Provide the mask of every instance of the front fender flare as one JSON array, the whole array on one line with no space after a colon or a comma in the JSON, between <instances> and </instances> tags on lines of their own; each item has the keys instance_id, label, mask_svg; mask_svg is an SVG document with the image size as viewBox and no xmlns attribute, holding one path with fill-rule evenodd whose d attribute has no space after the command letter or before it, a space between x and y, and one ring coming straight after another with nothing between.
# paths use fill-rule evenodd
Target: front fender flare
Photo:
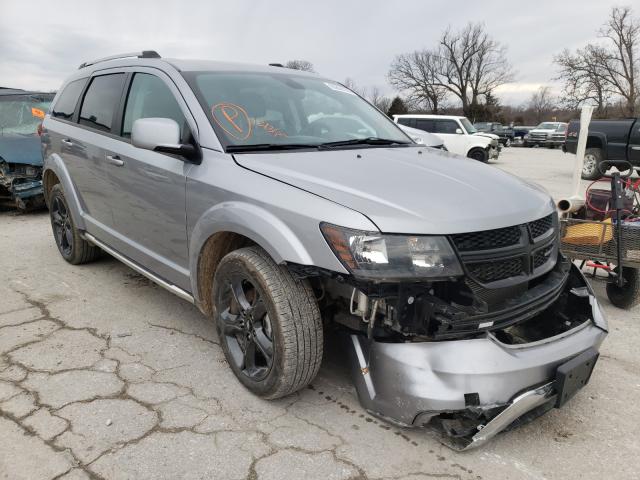
<instances>
[{"instance_id":1,"label":"front fender flare","mask_svg":"<svg viewBox=\"0 0 640 480\"><path fill-rule=\"evenodd\" d=\"M63 189L68 206L70 210L71 216L76 227L80 230L86 230L83 214L84 211L80 197L67 169L61 157L57 154L53 153L44 158L43 181L48 171L56 175Z\"/></svg>"},{"instance_id":2,"label":"front fender flare","mask_svg":"<svg viewBox=\"0 0 640 480\"><path fill-rule=\"evenodd\" d=\"M249 203L236 201L230 201L218 204L206 211L199 219L193 229L189 242L191 280L193 292L198 292L198 265L200 253L208 239L213 235L219 232L233 232L247 237L264 249L273 258L276 263L291 262L306 265L313 264L312 256L307 250L301 240L289 226L273 214L265 209Z\"/></svg>"}]
</instances>

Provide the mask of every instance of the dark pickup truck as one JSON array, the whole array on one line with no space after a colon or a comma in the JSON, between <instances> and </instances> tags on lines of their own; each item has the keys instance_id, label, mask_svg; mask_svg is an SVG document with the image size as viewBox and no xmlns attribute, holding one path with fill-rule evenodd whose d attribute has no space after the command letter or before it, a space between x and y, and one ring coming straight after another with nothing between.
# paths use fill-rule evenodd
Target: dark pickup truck
<instances>
[{"instance_id":1,"label":"dark pickup truck","mask_svg":"<svg viewBox=\"0 0 640 480\"><path fill-rule=\"evenodd\" d=\"M604 120L592 120L589 126L587 142L582 174L582 178L586 180L596 180L602 177L597 165L604 160L627 160L635 167L640 167L640 119L630 119ZM563 147L563 152L576 153L579 129L579 120L572 120L569 124L566 141Z\"/></svg>"},{"instance_id":2,"label":"dark pickup truck","mask_svg":"<svg viewBox=\"0 0 640 480\"><path fill-rule=\"evenodd\" d=\"M495 134L499 137L499 143L506 147L512 146L511 145L514 140L514 133L513 129L496 122L479 122L474 124L474 126L479 132Z\"/></svg>"}]
</instances>

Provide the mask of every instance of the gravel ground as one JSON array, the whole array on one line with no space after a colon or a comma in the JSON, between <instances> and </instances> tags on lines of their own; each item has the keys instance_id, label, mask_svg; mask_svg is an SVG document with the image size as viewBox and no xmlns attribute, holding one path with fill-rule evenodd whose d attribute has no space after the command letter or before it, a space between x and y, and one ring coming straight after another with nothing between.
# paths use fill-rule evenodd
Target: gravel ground
<instances>
[{"instance_id":1,"label":"gravel ground","mask_svg":"<svg viewBox=\"0 0 640 480\"><path fill-rule=\"evenodd\" d=\"M211 324L194 307L156 286L110 257L80 268L63 262L53 243L47 213L20 215L4 211L0 216L0 478L13 479L153 478L280 479L388 479L421 480L429 478L480 479L566 479L637 478L640 470L640 443L635 435L640 415L640 362L636 352L640 337L640 308L625 312L609 305L600 286L596 287L612 328L590 384L563 409L553 411L529 425L500 436L483 448L459 455L441 444L426 430L400 430L370 417L359 405L347 373L343 354L329 347L321 372L309 388L280 401L268 402L257 399L241 387L228 369ZM556 198L569 190L573 157L556 150L506 148L495 166L544 185Z\"/></svg>"}]
</instances>

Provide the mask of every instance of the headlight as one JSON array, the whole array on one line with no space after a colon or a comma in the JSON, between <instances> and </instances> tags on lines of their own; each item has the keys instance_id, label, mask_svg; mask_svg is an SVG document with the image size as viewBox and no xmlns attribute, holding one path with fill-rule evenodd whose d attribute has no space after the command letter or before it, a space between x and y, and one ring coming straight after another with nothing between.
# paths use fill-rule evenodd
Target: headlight
<instances>
[{"instance_id":1,"label":"headlight","mask_svg":"<svg viewBox=\"0 0 640 480\"><path fill-rule=\"evenodd\" d=\"M320 226L322 233L334 252L346 269L355 276L378 280L409 279L423 279L448 278L462 275L462 269L452 248L447 239L442 236L412 236L360 231L323 223Z\"/></svg>"}]
</instances>

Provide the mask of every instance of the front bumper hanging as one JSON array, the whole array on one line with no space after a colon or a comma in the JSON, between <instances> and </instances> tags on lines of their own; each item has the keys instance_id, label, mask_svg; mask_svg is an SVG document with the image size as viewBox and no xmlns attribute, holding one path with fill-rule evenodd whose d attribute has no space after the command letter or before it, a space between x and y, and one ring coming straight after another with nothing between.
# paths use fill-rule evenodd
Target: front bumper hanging
<instances>
[{"instance_id":1,"label":"front bumper hanging","mask_svg":"<svg viewBox=\"0 0 640 480\"><path fill-rule=\"evenodd\" d=\"M372 414L399 426L412 427L433 426L442 434L443 443L457 450L465 450L478 447L502 431L532 419L555 407L560 407L578 390L587 383L597 357L597 350L607 334L607 326L594 295L589 290L588 297L592 318L574 328L556 336L529 343L512 345L503 343L490 332L481 338L427 342L380 342L360 334L348 334L348 347L351 358L351 371L361 404ZM572 372L572 380L568 381L567 368Z\"/></svg>"}]
</instances>

